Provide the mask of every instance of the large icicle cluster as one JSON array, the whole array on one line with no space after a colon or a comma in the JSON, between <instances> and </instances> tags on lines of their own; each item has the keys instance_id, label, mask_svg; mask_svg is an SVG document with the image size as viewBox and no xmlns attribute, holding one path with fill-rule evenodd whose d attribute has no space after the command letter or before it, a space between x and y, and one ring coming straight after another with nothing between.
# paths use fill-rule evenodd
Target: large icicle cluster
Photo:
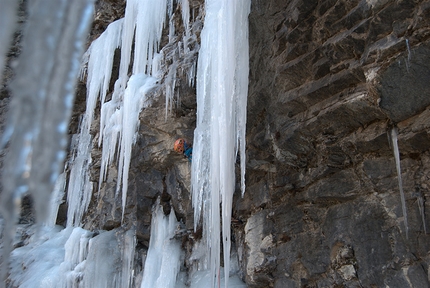
<instances>
[{"instance_id":1,"label":"large icicle cluster","mask_svg":"<svg viewBox=\"0 0 430 288\"><path fill-rule=\"evenodd\" d=\"M131 152L139 122L138 117L139 113L149 102L148 93L166 73L164 84L166 88L166 115L171 108L175 95L174 90L179 58L184 58L182 67L187 75L191 86L195 75L196 54L199 48L196 35L192 31L194 27L189 25L189 5L188 0L181 0L182 9L185 31L184 40L176 45L173 22L170 30L169 43L158 53L159 45L167 16L172 19L173 0L147 1L128 0L124 19L118 20L109 25L105 32L96 40L92 44L84 56L84 62L81 71L81 78L87 73L87 107L80 133L80 138L91 142L90 129L97 100L101 103L100 135L98 145L102 147L101 168L99 182L99 190L107 175L107 171L114 161L118 161L117 196L121 190L123 211L125 207L128 187L128 174ZM106 102L106 94L109 88L114 54L117 48L121 49L119 76L115 83L111 99ZM87 199L85 195L92 191L82 183L89 183L82 174L81 177L72 177L76 182L69 185L72 189L78 191L68 201ZM78 165L77 172L87 171L90 163L86 160ZM87 206L85 201L83 207L77 207L78 211L69 214L78 216L75 224L80 221L81 210L85 211ZM132 53L134 57L132 64L132 76L128 76ZM172 63L166 72L165 65L169 60ZM82 153L88 149L79 149L78 153ZM89 154L85 154L86 159L90 159ZM81 159L77 154L76 158Z\"/></svg>"},{"instance_id":2,"label":"large icicle cluster","mask_svg":"<svg viewBox=\"0 0 430 288\"><path fill-rule=\"evenodd\" d=\"M73 152L70 161L70 174L67 190L69 209L67 227L60 231L55 225L55 216L49 218L42 234L34 234L26 246L14 250L9 280L12 285L23 287L75 287L79 282L79 287L130 287L132 282L135 242L135 231L101 231L94 233L80 228L83 216L89 204L93 191L89 176L93 139L90 133L98 101L101 108L99 144L102 148L102 156L99 189L106 177L110 166L115 163L118 168L117 194L122 193L123 214L126 202L128 175L132 147L139 125L139 112L152 101L148 96L153 88L164 78L166 97L166 116L179 96L175 94L176 77L180 72L188 78L189 85L193 85L197 69L197 126L195 133L192 169L192 187L196 227L202 217L205 240L198 245L209 250L202 252L200 268L208 263L211 272L198 271L191 280L191 286L228 286L230 259L230 222L235 181L235 163L240 151L242 194L245 188L245 136L248 75L248 16L250 8L250 0L206 0L205 27L201 33L201 49L195 31L199 29L199 22L190 23L189 0L180 0L185 31L181 41L177 41L172 20L169 32L169 43L160 50L159 46L166 17L173 19L173 0L128 0L124 18L109 25L105 32L93 43L85 54L80 76L87 79L87 109L80 122L80 131L72 141ZM161 208L157 206L154 211L150 244L141 287L182 287L186 281L176 281L181 254L179 242L172 240L177 224L174 212L168 217L164 216ZM25 141L19 148L19 176L27 175L32 148L28 145L35 133L22 133ZM52 87L64 90L70 97L73 84L71 77L77 73L79 66L74 57L69 64L70 72L57 82L65 87ZM119 47L121 55L119 74L110 99L106 96L110 88L114 56ZM58 164L64 155L56 146L54 150L56 159L50 161L50 184L52 188L58 175ZM50 210L55 214L66 182L63 175L58 180ZM220 271L220 250L221 218L224 256L224 273ZM67 125L62 117L54 122L59 133L65 133ZM77 31L82 32L83 26L74 21ZM200 48L199 62L196 70L196 55ZM68 1L49 0L64 5ZM220 284L223 274L227 275L224 284ZM69 96L64 105L71 106ZM49 203L44 195L40 200ZM8 203L16 196L12 194Z\"/></svg>"},{"instance_id":3,"label":"large icicle cluster","mask_svg":"<svg viewBox=\"0 0 430 288\"><path fill-rule=\"evenodd\" d=\"M249 65L248 60L248 16L250 9L250 1L246 0L231 1L227 0L207 0L204 26L201 36L201 45L198 62L197 73L197 125L194 136L193 160L192 165L192 182L193 204L195 211L195 226L203 213L203 226L209 252L209 263L213 287L218 284L219 279L220 255L220 215L219 206L222 202L222 233L224 256L224 271L227 276L229 272L230 250L230 228L233 193L235 189L235 164L238 150L240 150L242 194L244 190L246 110ZM225 285L228 286L228 277L225 277Z\"/></svg>"},{"instance_id":4,"label":"large icicle cluster","mask_svg":"<svg viewBox=\"0 0 430 288\"><path fill-rule=\"evenodd\" d=\"M111 77L113 63L114 53L121 43L121 38L123 19L114 22L109 25L104 33L96 40L91 45L84 55L84 61L81 68L81 77L85 77L83 71L87 71L87 95L86 110L81 122L79 137L73 141L72 164L69 180L67 198L69 204L67 226L79 226L83 215L87 208L91 199L92 191L92 187L88 173L91 162L92 138L90 131L91 126L94 116L94 111L99 97L101 103L105 102L106 94L108 90Z\"/></svg>"},{"instance_id":5,"label":"large icicle cluster","mask_svg":"<svg viewBox=\"0 0 430 288\"><path fill-rule=\"evenodd\" d=\"M81 129L87 129L89 134L90 125L93 120L94 109L98 98L101 104L101 112L99 145L102 149L101 169L98 189L106 178L108 169L114 160L119 162L118 167L117 196L122 191L122 200L123 214L126 203L128 185L128 173L132 146L135 141L135 134L138 128L139 118L139 112L148 104L148 93L156 84L157 78L151 76L151 71L159 72L151 68L158 49L167 15L171 16L173 0L147 1L128 0L126 5L125 18L110 24L106 31L93 43L86 53L87 71L87 103L86 118L87 124ZM116 81L111 99L106 102L106 93L109 88L114 54L117 48L121 48L121 57L119 77ZM132 51L134 55L131 78L128 75ZM134 52L132 50L134 40Z\"/></svg>"}]
</instances>

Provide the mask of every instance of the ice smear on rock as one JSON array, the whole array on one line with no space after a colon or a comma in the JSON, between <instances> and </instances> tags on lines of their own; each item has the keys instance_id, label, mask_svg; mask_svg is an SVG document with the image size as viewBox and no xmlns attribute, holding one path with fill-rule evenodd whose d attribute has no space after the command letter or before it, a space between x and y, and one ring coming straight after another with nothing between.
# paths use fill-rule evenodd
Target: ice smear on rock
<instances>
[{"instance_id":1,"label":"ice smear on rock","mask_svg":"<svg viewBox=\"0 0 430 288\"><path fill-rule=\"evenodd\" d=\"M54 189L51 196L49 210L49 216L45 222L44 223L46 226L53 227L55 226L58 212L59 206L63 201L62 200L64 196L65 189L66 177L65 173L61 173L63 174L60 174L55 184Z\"/></svg>"},{"instance_id":2,"label":"ice smear on rock","mask_svg":"<svg viewBox=\"0 0 430 288\"><path fill-rule=\"evenodd\" d=\"M87 210L92 194L92 184L90 181L88 173L91 161L92 138L88 130L85 126L80 129L80 133L74 140L74 146L72 152L72 164L67 191L67 201L68 205L67 218L67 227L80 226L83 214ZM85 114L82 121L83 125L87 125L86 117Z\"/></svg>"},{"instance_id":3,"label":"ice smear on rock","mask_svg":"<svg viewBox=\"0 0 430 288\"><path fill-rule=\"evenodd\" d=\"M402 178L400 162L400 157L398 145L398 134L397 129L398 128L394 127L391 130L391 135L390 135L392 143L393 151L395 159L397 175L398 177L398 185L400 193L404 224L405 226L405 231L406 237L408 240L408 229L409 231L408 223L406 206L405 197L403 189Z\"/></svg>"},{"instance_id":4,"label":"ice smear on rock","mask_svg":"<svg viewBox=\"0 0 430 288\"><path fill-rule=\"evenodd\" d=\"M209 280L212 287L219 286L220 276L220 217L222 221L222 233L224 257L224 271L229 274L230 244L230 229L232 202L235 185L235 164L238 151L240 151L241 171L241 186L243 194L245 187L244 181L245 165L245 138L247 94L249 62L248 57L248 16L250 9L250 0L231 1L207 0L206 5L206 12L204 26L201 35L201 45L197 70L197 126L194 133L194 141L192 171L192 189L195 225L197 225L203 213L203 237L208 248L210 276ZM218 203L222 203L221 218ZM225 277L225 286L228 287L228 277Z\"/></svg>"}]
</instances>

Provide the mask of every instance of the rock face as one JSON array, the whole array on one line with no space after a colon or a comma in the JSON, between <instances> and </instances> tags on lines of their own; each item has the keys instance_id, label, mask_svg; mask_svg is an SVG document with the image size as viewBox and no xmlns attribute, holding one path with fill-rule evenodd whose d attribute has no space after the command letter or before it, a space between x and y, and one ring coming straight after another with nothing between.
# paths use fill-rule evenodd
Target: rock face
<instances>
[{"instance_id":1,"label":"rock face","mask_svg":"<svg viewBox=\"0 0 430 288\"><path fill-rule=\"evenodd\" d=\"M243 199L238 188L234 200L232 229L241 269L240 274L249 287L428 287L430 266L429 206L430 152L430 0L320 0L253 0L249 20L250 62L247 135L247 152L246 191ZM164 90L153 91L152 105L141 112L138 137L132 153L126 211L122 222L121 200L115 194L117 177L115 165L110 168L107 180L98 187L101 151L94 145L91 175L95 192L84 222L85 229L135 228L138 242L135 259L140 258L148 246L152 206L159 195L166 213L172 210L189 231L194 227L190 195L190 164L171 149L175 140L179 136L192 140L196 119L195 87L189 85L185 75L178 75L174 90L181 96L173 111L165 117ZM97 1L97 16L91 38L95 38L110 22L123 15L125 1ZM393 127L397 127L403 185L406 201L408 232L405 225L392 146L387 136ZM79 114L85 109L85 88L80 84L69 133L76 133ZM195 35L202 27L203 1L190 1L190 7L195 10ZM183 246L188 252L199 232L183 237ZM184 28L177 4L174 22L178 31ZM95 143L100 134L95 124L92 130ZM57 223L62 223L65 216L62 212ZM184 60L179 68L190 64Z\"/></svg>"},{"instance_id":2,"label":"rock face","mask_svg":"<svg viewBox=\"0 0 430 288\"><path fill-rule=\"evenodd\" d=\"M234 215L246 224L244 230L242 269L249 287L386 287L428 287L428 248L429 237L425 232L428 221L428 199L429 151L428 118L430 66L429 61L430 1L269 1L253 1L250 23L250 76L248 110L247 143L248 153L247 190L243 199L237 198ZM393 125L398 126L403 188L405 192L409 226L408 239L405 231L394 157L387 135Z\"/></svg>"}]
</instances>

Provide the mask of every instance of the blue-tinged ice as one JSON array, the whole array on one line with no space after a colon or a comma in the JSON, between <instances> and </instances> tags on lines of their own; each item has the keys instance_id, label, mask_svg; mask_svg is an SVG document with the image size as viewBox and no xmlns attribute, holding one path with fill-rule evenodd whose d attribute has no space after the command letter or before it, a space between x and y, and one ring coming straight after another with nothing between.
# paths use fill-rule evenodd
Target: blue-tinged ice
<instances>
[{"instance_id":1,"label":"blue-tinged ice","mask_svg":"<svg viewBox=\"0 0 430 288\"><path fill-rule=\"evenodd\" d=\"M11 255L10 274L9 279L11 287L34 288L67 288L71 287L90 288L102 288L109 287L116 288L131 287L133 275L132 263L134 258L135 240L134 229L126 232L121 230L101 231L96 233L77 227L69 227L61 230L60 226L50 227L44 226L41 234L32 234L28 244L14 250Z\"/></svg>"},{"instance_id":2,"label":"blue-tinged ice","mask_svg":"<svg viewBox=\"0 0 430 288\"><path fill-rule=\"evenodd\" d=\"M169 216L165 216L161 205L160 206L158 200L153 212L151 224L151 236L147 255L144 267L143 279L141 284L141 288L153 287L154 288L175 288L180 267L181 255L181 242L175 239L174 236L179 224L176 218L174 211L172 210Z\"/></svg>"},{"instance_id":3,"label":"blue-tinged ice","mask_svg":"<svg viewBox=\"0 0 430 288\"><path fill-rule=\"evenodd\" d=\"M206 5L206 12L204 26L201 35L201 44L197 69L197 126L194 133L194 141L192 171L192 189L195 225L197 225L203 213L203 237L208 249L209 258L208 262L210 273L209 281L212 287L219 286L220 276L220 220L222 220L222 233L224 257L224 271L229 274L230 248L230 228L233 193L235 189L235 165L238 152L240 152L241 170L241 188L243 193L245 189L245 143L246 111L249 67L248 28L248 15L250 11L250 0L231 1L207 0ZM225 286L227 287L229 278L225 277ZM221 202L222 212L218 211Z\"/></svg>"},{"instance_id":4,"label":"blue-tinged ice","mask_svg":"<svg viewBox=\"0 0 430 288\"><path fill-rule=\"evenodd\" d=\"M81 69L81 79L87 71L87 88L86 117L87 124L84 127L89 130L93 119L94 110L96 106L97 100L99 97L100 102L104 103L111 79L114 55L116 49L120 47L123 24L124 20L120 19L110 24L106 29L90 46L83 56L84 61L83 61Z\"/></svg>"},{"instance_id":5,"label":"blue-tinged ice","mask_svg":"<svg viewBox=\"0 0 430 288\"><path fill-rule=\"evenodd\" d=\"M49 228L45 226L41 232L42 237L38 237L35 233L30 239L28 244L22 247L14 249L11 254L9 277L11 287L32 288L53 288L60 287L58 284L64 276L60 271L60 266L64 259L65 250L64 246L68 240L73 230L71 227L60 231L60 227Z\"/></svg>"},{"instance_id":6,"label":"blue-tinged ice","mask_svg":"<svg viewBox=\"0 0 430 288\"><path fill-rule=\"evenodd\" d=\"M72 139L73 144L71 154L71 168L67 190L67 201L68 205L67 218L67 227L75 226L74 227L80 226L81 220L89 205L91 198L93 188L89 176L89 169L91 162L92 138L86 126L88 123L86 120L87 115L84 115L81 125L80 134Z\"/></svg>"},{"instance_id":7,"label":"blue-tinged ice","mask_svg":"<svg viewBox=\"0 0 430 288\"><path fill-rule=\"evenodd\" d=\"M4 71L4 62L6 54L10 47L8 46L10 45L16 24L17 15L16 14L18 5L18 1L14 0L6 0L2 2L2 8L0 11L0 27L3 27L0 30L0 71ZM0 81L3 82L3 73L0 77Z\"/></svg>"}]
</instances>

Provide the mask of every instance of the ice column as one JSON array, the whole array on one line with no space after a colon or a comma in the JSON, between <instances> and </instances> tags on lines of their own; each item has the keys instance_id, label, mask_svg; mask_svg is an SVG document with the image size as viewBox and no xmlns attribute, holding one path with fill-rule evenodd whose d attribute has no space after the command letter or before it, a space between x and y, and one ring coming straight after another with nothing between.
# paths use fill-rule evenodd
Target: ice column
<instances>
[{"instance_id":1,"label":"ice column","mask_svg":"<svg viewBox=\"0 0 430 288\"><path fill-rule=\"evenodd\" d=\"M11 85L14 96L11 100L6 131L3 136L3 143L9 142L9 151L5 158L2 183L3 187L1 203L1 211L5 224L3 262L7 264L10 251L10 240L13 234L13 225L19 210L21 196L27 192L31 193L35 201L34 205L38 222L42 223L48 216L48 207L50 195L62 167L67 143L66 134L74 99L74 90L79 69L79 65L88 27L92 18L93 0L85 0L74 2L63 0L35 0L28 4L28 20L25 30L22 44L23 48L16 71L17 77ZM5 283L1 280L0 288ZM1 276L5 274L4 270Z\"/></svg>"},{"instance_id":2,"label":"ice column","mask_svg":"<svg viewBox=\"0 0 430 288\"><path fill-rule=\"evenodd\" d=\"M157 200L157 204L154 208L151 224L151 235L148 252L144 267L144 273L141 288L153 287L156 288L172 288L176 287L176 280L180 266L181 244L178 240L174 239L175 231L178 225L173 209L169 216L165 216L162 207Z\"/></svg>"},{"instance_id":3,"label":"ice column","mask_svg":"<svg viewBox=\"0 0 430 288\"><path fill-rule=\"evenodd\" d=\"M229 272L230 246L230 229L232 202L235 185L235 164L238 150L240 151L241 171L241 188L243 194L245 187L244 179L245 167L245 139L247 95L249 63L248 32L248 16L250 9L250 1L246 0L231 1L225 0L207 0L204 26L201 36L201 43L197 71L197 126L195 130L192 169L192 182L193 204L195 211L195 220L196 226L203 213L203 232L209 251L209 262L212 280L211 286L219 285L220 247L220 217L219 204L221 203L222 234L224 255L224 271L227 276ZM228 277L225 277L225 286L228 287Z\"/></svg>"}]
</instances>

